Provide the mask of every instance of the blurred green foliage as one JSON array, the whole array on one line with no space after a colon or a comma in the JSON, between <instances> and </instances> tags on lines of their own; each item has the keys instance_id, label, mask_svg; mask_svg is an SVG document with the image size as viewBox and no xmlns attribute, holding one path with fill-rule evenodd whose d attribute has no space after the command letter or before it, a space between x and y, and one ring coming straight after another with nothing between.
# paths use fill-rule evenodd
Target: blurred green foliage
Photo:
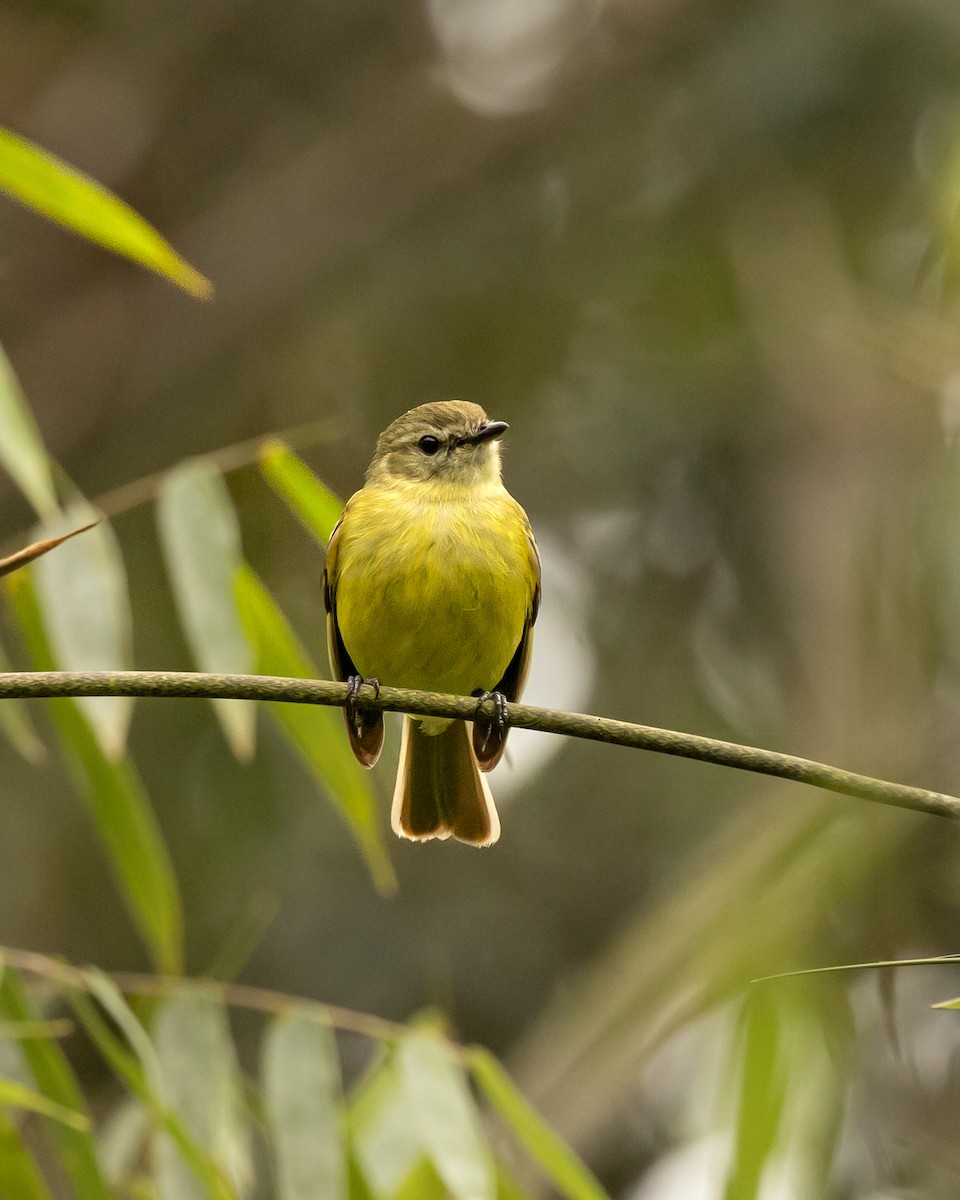
<instances>
[{"instance_id":1,"label":"blurred green foliage","mask_svg":"<svg viewBox=\"0 0 960 1200\"><path fill-rule=\"evenodd\" d=\"M765 744L881 776L958 792L958 498L957 173L960 18L949 5L927 2L544 0L544 4L174 0L169 6L100 4L88 25L51 6L8 6L0 15L0 123L94 177L144 213L217 285L217 303L203 306L10 205L0 209L0 336L14 366L0 376L1 463L43 515L78 489L113 521L138 666L183 667L195 653L149 509L182 461L210 455L224 473L243 553L237 592L260 669L307 669L323 639L318 538L329 504L295 495L304 471L260 448L262 438L323 421L299 456L334 496L357 487L378 430L413 402L461 394L509 421L506 481L531 514L545 557L544 603L529 699ZM490 1044L531 1102L491 1098L516 1135L475 1122L474 1102L452 1101L469 1183L511 1198L582 1177L556 1138L580 1151L609 1192L639 1200L707 1197L957 1195L958 1026L928 1005L958 991L951 966L748 986L751 978L801 966L933 954L955 948L957 832L943 824L692 764L520 737L492 785L504 799L504 838L494 852L392 845L388 862L373 819L391 770L351 784L335 714L310 714L316 729L263 722L252 762L237 762L209 705L138 705L123 810L164 834L183 900L186 967L196 972L236 939L256 895L277 907L242 978L404 1022L427 1004L444 1009L462 1041ZM102 1168L92 1163L91 1136L42 1118L0 1113L3 1168L27 1197L143 1181L150 1126L172 1120L181 1154L197 1150L197 1129L159 1106L149 1083L157 1004L104 1011L77 1009L83 1037L22 1042L34 1079L0 1072L72 1111L92 1110ZM110 968L161 961L157 934L139 949L61 765L20 724L2 761L1 943L35 946ZM416 1138L403 1081L406 1037L426 1037L446 1095L463 1064L440 1034L398 1030L372 1061L348 1034L311 1043L319 1106L343 1116L347 1157L261 1170L273 1115L291 1101L260 1076L261 1026L231 1020L260 1196L323 1170L355 1196L441 1198L462 1175ZM91 798L101 791L75 767L80 728L100 770L128 774L117 730L72 706L74 773ZM12 485L0 494L10 548L22 546L31 511ZM6 654L26 666L20 618L6 613ZM237 1187L229 1143L209 1182ZM47 474L38 431L62 468ZM222 1009L204 1017L225 1046ZM28 711L47 745L47 713Z\"/></svg>"}]
</instances>

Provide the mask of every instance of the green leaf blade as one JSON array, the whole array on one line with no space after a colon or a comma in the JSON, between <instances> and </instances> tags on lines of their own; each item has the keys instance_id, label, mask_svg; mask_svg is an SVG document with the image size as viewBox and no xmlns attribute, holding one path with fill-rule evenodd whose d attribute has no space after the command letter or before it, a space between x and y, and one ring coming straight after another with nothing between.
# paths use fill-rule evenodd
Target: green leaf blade
<instances>
[{"instance_id":1,"label":"green leaf blade","mask_svg":"<svg viewBox=\"0 0 960 1200\"><path fill-rule=\"evenodd\" d=\"M367 1188L377 1200L394 1200L397 1190L415 1169L422 1156L417 1130L399 1078L393 1056L388 1056L374 1068L352 1094L349 1118L350 1134L356 1166Z\"/></svg>"},{"instance_id":2,"label":"green leaf blade","mask_svg":"<svg viewBox=\"0 0 960 1200\"><path fill-rule=\"evenodd\" d=\"M266 1033L263 1052L263 1088L267 1116L276 1150L278 1200L348 1200L348 1178L340 1070L335 1038L329 1026L320 1021L315 1010L304 1008L272 1021Z\"/></svg>"},{"instance_id":3,"label":"green leaf blade","mask_svg":"<svg viewBox=\"0 0 960 1200\"><path fill-rule=\"evenodd\" d=\"M22 1043L22 1053L37 1091L53 1103L89 1118L89 1113L75 1075L59 1045L52 1039L32 1039ZM78 1200L112 1200L112 1194L102 1174L90 1128L81 1129L54 1122L48 1129ZM11 1022L31 1022L37 1019L16 972L7 967L0 981L0 1015Z\"/></svg>"},{"instance_id":4,"label":"green leaf blade","mask_svg":"<svg viewBox=\"0 0 960 1200\"><path fill-rule=\"evenodd\" d=\"M164 1098L190 1138L206 1150L240 1196L246 1192L253 1180L248 1132L240 1090L240 1075L224 1005L211 997L194 994L175 997L162 1007L155 1022L154 1043L162 1074ZM155 1179L160 1200L206 1200L207 1189L169 1135L162 1132L155 1143Z\"/></svg>"},{"instance_id":5,"label":"green leaf blade","mask_svg":"<svg viewBox=\"0 0 960 1200\"><path fill-rule=\"evenodd\" d=\"M497 1059L483 1047L473 1046L468 1049L468 1064L477 1086L533 1159L538 1163L560 1192L571 1200L608 1200L607 1194L583 1162L547 1123L519 1091Z\"/></svg>"},{"instance_id":6,"label":"green leaf blade","mask_svg":"<svg viewBox=\"0 0 960 1200\"><path fill-rule=\"evenodd\" d=\"M741 1012L738 1046L742 1056L739 1109L734 1140L734 1154L724 1191L725 1200L757 1200L766 1169L777 1144L786 1095L786 1074L780 1055L781 1028L779 1011L768 989L754 989L747 993Z\"/></svg>"},{"instance_id":7,"label":"green leaf blade","mask_svg":"<svg viewBox=\"0 0 960 1200\"><path fill-rule=\"evenodd\" d=\"M52 553L38 559L32 567L45 629L48 633L57 668L72 671L131 669L132 663L132 617L125 569L117 540L108 522L102 521L78 538L67 540ZM131 697L86 697L77 702L86 715L106 756L114 761L122 757L133 709ZM75 501L59 517L43 526L43 537L55 538L99 520L99 514L83 501Z\"/></svg>"},{"instance_id":8,"label":"green leaf blade","mask_svg":"<svg viewBox=\"0 0 960 1200\"><path fill-rule=\"evenodd\" d=\"M138 1162L149 1135L150 1125L150 1115L147 1105L137 1097L129 1096L119 1103L104 1120L98 1132L98 1145L100 1158L105 1176L112 1187L121 1195L132 1194L131 1183L138 1170Z\"/></svg>"},{"instance_id":9,"label":"green leaf blade","mask_svg":"<svg viewBox=\"0 0 960 1200\"><path fill-rule=\"evenodd\" d=\"M394 1200L447 1200L450 1194L436 1168L429 1160L420 1160L395 1193Z\"/></svg>"},{"instance_id":10,"label":"green leaf blade","mask_svg":"<svg viewBox=\"0 0 960 1200\"><path fill-rule=\"evenodd\" d=\"M134 1098L143 1103L146 1114L155 1129L169 1136L210 1200L236 1200L236 1193L221 1169L202 1146L187 1132L176 1114L165 1104L163 1079L158 1057L151 1045L146 1056L142 1052L148 1039L145 1031L123 999L109 981L93 972L85 972L85 982L118 1023L129 1044L120 1039L83 986L66 988L67 996L81 1025L115 1075L124 1083ZM155 1200L156 1192L150 1190L151 1200Z\"/></svg>"},{"instance_id":11,"label":"green leaf blade","mask_svg":"<svg viewBox=\"0 0 960 1200\"><path fill-rule=\"evenodd\" d=\"M59 511L50 461L39 430L12 367L4 351L0 347L0 465L8 473L41 520L51 518Z\"/></svg>"},{"instance_id":12,"label":"green leaf blade","mask_svg":"<svg viewBox=\"0 0 960 1200\"><path fill-rule=\"evenodd\" d=\"M68 769L92 816L108 852L108 859L128 908L159 972L178 974L182 963L182 907L172 866L147 794L134 767L126 757L116 762L106 757L85 714L72 699L47 700ZM20 572L7 578L6 587L36 670L56 669L28 572Z\"/></svg>"},{"instance_id":13,"label":"green leaf blade","mask_svg":"<svg viewBox=\"0 0 960 1200\"><path fill-rule=\"evenodd\" d=\"M448 1190L456 1200L495 1200L496 1184L493 1163L481 1131L478 1115L461 1068L455 1061L450 1045L434 1030L421 1026L404 1035L397 1049L398 1068L406 1098L414 1115L422 1147Z\"/></svg>"},{"instance_id":14,"label":"green leaf blade","mask_svg":"<svg viewBox=\"0 0 960 1200\"><path fill-rule=\"evenodd\" d=\"M209 299L213 291L211 283L177 254L161 235L129 206L96 181L30 142L4 129L0 129L0 190L64 227L167 278L196 298Z\"/></svg>"},{"instance_id":15,"label":"green leaf blade","mask_svg":"<svg viewBox=\"0 0 960 1200\"><path fill-rule=\"evenodd\" d=\"M81 1131L89 1130L91 1126L89 1116L56 1102L16 1081L0 1077L0 1105L30 1111L61 1123L74 1130Z\"/></svg>"},{"instance_id":16,"label":"green leaf blade","mask_svg":"<svg viewBox=\"0 0 960 1200\"><path fill-rule=\"evenodd\" d=\"M147 1033L115 983L107 975L95 968L89 968L83 974L89 994L95 998L123 1035L136 1058L142 1072L143 1084L155 1102L160 1100L163 1087L160 1061Z\"/></svg>"},{"instance_id":17,"label":"green leaf blade","mask_svg":"<svg viewBox=\"0 0 960 1200\"><path fill-rule=\"evenodd\" d=\"M360 846L368 865L375 885L382 894L392 894L396 887L396 877L383 843L373 791L349 748L339 712L322 706L277 703L267 707L297 752L334 802ZM248 564L244 564L237 577L237 603L247 635L257 648L256 670L262 674L304 678L317 677L317 671L263 583Z\"/></svg>"},{"instance_id":18,"label":"green leaf blade","mask_svg":"<svg viewBox=\"0 0 960 1200\"><path fill-rule=\"evenodd\" d=\"M261 450L260 469L266 481L300 520L310 534L323 546L327 544L343 508L343 504L310 469L286 444L277 439L267 442Z\"/></svg>"},{"instance_id":19,"label":"green leaf blade","mask_svg":"<svg viewBox=\"0 0 960 1200\"><path fill-rule=\"evenodd\" d=\"M199 668L210 673L249 673L254 667L254 650L238 615L234 585L243 560L239 526L233 504L219 468L210 460L197 458L182 463L166 476L157 500L156 516L168 573L190 649ZM256 706L246 701L218 699L211 701L229 744L237 759L249 761L255 751Z\"/></svg>"},{"instance_id":20,"label":"green leaf blade","mask_svg":"<svg viewBox=\"0 0 960 1200\"><path fill-rule=\"evenodd\" d=\"M33 1159L22 1142L16 1129L0 1109L0 1196L13 1197L17 1200L52 1200L51 1195Z\"/></svg>"}]
</instances>

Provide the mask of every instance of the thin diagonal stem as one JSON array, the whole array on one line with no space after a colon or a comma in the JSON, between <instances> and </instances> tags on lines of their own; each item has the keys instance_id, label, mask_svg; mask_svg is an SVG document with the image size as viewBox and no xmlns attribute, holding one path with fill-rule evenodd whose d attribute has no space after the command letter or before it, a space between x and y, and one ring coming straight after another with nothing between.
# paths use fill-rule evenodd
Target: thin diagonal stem
<instances>
[{"instance_id":1,"label":"thin diagonal stem","mask_svg":"<svg viewBox=\"0 0 960 1200\"><path fill-rule=\"evenodd\" d=\"M156 976L137 973L118 972L107 975L124 995L165 997L184 994L201 994L233 1007L248 1009L273 1015L280 1015L305 1006L316 1008L327 1022L335 1028L380 1041L396 1039L404 1026L373 1015L260 987L196 978ZM0 961L22 972L49 980L59 986L89 991L89 972L61 960L33 951L0 946Z\"/></svg>"},{"instance_id":2,"label":"thin diagonal stem","mask_svg":"<svg viewBox=\"0 0 960 1200\"><path fill-rule=\"evenodd\" d=\"M607 718L511 703L507 710L507 725L698 760L811 785L831 792L943 817L960 819L960 798L924 789L881 780L803 758L687 733L624 722ZM343 706L347 698L347 685L339 682L246 675L227 675L175 672L46 672L0 674L0 698L116 696L243 699L276 702ZM477 699L382 686L376 696L372 687L362 688L362 704L368 708L427 716L473 719L477 712ZM495 717L493 700L484 702L486 714Z\"/></svg>"},{"instance_id":3,"label":"thin diagonal stem","mask_svg":"<svg viewBox=\"0 0 960 1200\"><path fill-rule=\"evenodd\" d=\"M256 464L266 446L279 439L293 448L303 448L320 444L342 436L341 422L334 418L326 418L279 431L265 433L200 455L215 463L225 474ZM107 518L114 518L155 499L172 468L166 468L118 486L93 498L89 503L92 508ZM30 535L29 531L23 531L10 540L10 547L18 546Z\"/></svg>"}]
</instances>

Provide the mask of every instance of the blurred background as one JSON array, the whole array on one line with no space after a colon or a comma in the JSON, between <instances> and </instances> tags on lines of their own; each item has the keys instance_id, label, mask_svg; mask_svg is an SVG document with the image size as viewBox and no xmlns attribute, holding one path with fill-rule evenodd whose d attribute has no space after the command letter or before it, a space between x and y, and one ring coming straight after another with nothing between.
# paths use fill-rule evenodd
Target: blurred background
<instances>
[{"instance_id":1,"label":"blurred background","mask_svg":"<svg viewBox=\"0 0 960 1200\"><path fill-rule=\"evenodd\" d=\"M960 342L957 245L960 192L960 11L941 0L219 0L7 0L0 8L0 122L98 178L147 216L217 287L206 306L11 204L0 202L0 334L52 453L81 490L114 514L132 589L137 667L189 667L145 488L115 495L121 486L270 431L287 431L311 467L343 498L359 486L378 431L412 404L458 395L509 421L505 481L530 514L544 554L544 600L528 700L777 748L905 783L960 791ZM130 739L185 892L188 969L200 973L245 929L259 932L242 979L398 1019L437 1004L461 1039L485 1043L618 1198L956 1197L960 1183L960 1016L928 1008L960 991L957 967L921 968L749 986L750 978L795 968L957 951L960 834L948 824L733 771L544 735L512 736L512 762L493 776L504 832L496 849L390 843L400 891L381 899L338 817L274 731L263 726L255 762L236 763L208 706L140 702ZM0 940L118 969L145 965L89 823L56 756L34 768L0 745ZM229 474L248 556L322 662L321 555L252 468ZM0 538L14 544L32 518L12 486L0 478ZM394 761L376 771L385 822ZM744 1144L760 1145L756 1179L744 1178Z\"/></svg>"}]
</instances>

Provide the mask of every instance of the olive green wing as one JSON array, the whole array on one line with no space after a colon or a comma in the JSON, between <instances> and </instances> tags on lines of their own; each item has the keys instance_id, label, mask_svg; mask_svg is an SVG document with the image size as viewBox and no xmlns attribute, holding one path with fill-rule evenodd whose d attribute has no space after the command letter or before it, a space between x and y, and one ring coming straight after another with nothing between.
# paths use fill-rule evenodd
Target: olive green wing
<instances>
[{"instance_id":1,"label":"olive green wing","mask_svg":"<svg viewBox=\"0 0 960 1200\"><path fill-rule=\"evenodd\" d=\"M347 652L340 635L336 617L336 587L338 579L339 549L345 520L349 508L349 504L343 511L332 532L327 546L322 581L323 596L325 611L327 615L326 626L328 658L331 670L337 680L344 681L356 672Z\"/></svg>"},{"instance_id":2,"label":"olive green wing","mask_svg":"<svg viewBox=\"0 0 960 1200\"><path fill-rule=\"evenodd\" d=\"M525 513L521 510L529 553L531 592L527 614L519 643L509 665L494 690L510 702L518 701L524 689L529 671L533 642L533 629L539 611L541 595L541 564L533 533ZM474 751L481 771L488 772L496 766L504 752L508 728L502 727L497 719L490 720L482 719L474 720L473 731Z\"/></svg>"},{"instance_id":3,"label":"olive green wing","mask_svg":"<svg viewBox=\"0 0 960 1200\"><path fill-rule=\"evenodd\" d=\"M339 552L350 507L348 502L333 531L327 547L322 583L326 619L327 646L330 667L336 679L342 681L361 678L344 644L337 620L336 609L336 593L339 576ZM354 704L343 709L351 747L358 761L365 767L372 767L380 756L384 739L384 728L382 712L365 712Z\"/></svg>"}]
</instances>

